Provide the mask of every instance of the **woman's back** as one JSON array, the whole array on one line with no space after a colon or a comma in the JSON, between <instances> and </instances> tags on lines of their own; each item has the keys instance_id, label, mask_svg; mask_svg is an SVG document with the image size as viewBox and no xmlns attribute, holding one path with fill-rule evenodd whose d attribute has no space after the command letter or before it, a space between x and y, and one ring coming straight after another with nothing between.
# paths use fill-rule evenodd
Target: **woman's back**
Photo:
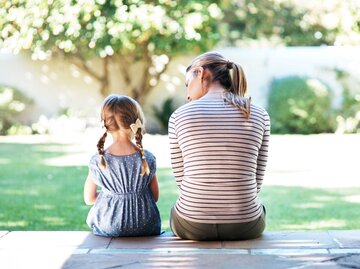
<instances>
[{"instance_id":1,"label":"woman's back","mask_svg":"<svg viewBox=\"0 0 360 269\"><path fill-rule=\"evenodd\" d=\"M184 218L195 222L210 223L230 223L249 222L259 217L263 211L257 195L261 186L265 169L270 126L269 118L267 112L258 106L251 105L251 112L248 119L235 107L220 98L202 98L187 104L176 110L169 121L169 134L172 157L173 171L180 189L180 196L176 205L177 212Z\"/></svg>"}]
</instances>

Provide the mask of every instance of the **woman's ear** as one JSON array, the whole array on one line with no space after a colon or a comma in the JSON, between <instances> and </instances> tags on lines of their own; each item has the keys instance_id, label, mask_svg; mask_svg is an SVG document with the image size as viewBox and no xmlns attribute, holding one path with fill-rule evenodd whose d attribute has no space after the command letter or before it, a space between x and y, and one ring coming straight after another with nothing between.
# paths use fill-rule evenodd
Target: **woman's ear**
<instances>
[{"instance_id":1,"label":"woman's ear","mask_svg":"<svg viewBox=\"0 0 360 269\"><path fill-rule=\"evenodd\" d=\"M197 70L197 74L196 75L199 80L202 81L202 80L204 76L204 68L203 67L199 67Z\"/></svg>"}]
</instances>

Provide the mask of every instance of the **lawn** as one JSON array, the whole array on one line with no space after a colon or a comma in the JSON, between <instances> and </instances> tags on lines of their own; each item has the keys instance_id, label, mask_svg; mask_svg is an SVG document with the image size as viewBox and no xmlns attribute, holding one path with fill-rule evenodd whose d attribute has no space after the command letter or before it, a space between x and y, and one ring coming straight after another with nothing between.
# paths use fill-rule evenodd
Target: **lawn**
<instances>
[{"instance_id":1,"label":"lawn","mask_svg":"<svg viewBox=\"0 0 360 269\"><path fill-rule=\"evenodd\" d=\"M0 230L89 230L85 222L89 207L84 205L82 197L83 184L87 173L86 165L62 166L51 165L47 160L53 158L66 157L71 144L67 145L54 143L32 143L0 143ZM267 208L267 230L318 230L341 229L360 229L360 212L358 208L360 188L340 188L332 189L306 188L282 186L269 186L265 184L262 190L261 197ZM161 192L158 204L161 213L163 230L169 230L168 220L170 209L177 197L177 189L170 169L162 168L157 171Z\"/></svg>"}]
</instances>

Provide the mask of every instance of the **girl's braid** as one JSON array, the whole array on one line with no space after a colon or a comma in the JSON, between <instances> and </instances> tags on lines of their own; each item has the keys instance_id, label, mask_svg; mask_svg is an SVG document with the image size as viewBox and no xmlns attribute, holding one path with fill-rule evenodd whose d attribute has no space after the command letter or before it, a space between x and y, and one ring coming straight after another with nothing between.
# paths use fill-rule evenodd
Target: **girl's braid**
<instances>
[{"instance_id":1,"label":"girl's braid","mask_svg":"<svg viewBox=\"0 0 360 269\"><path fill-rule=\"evenodd\" d=\"M99 140L97 144L98 152L101 158L100 163L100 164L103 169L106 169L106 162L104 157L105 149L104 151L104 146L105 140L107 136L107 132L105 132Z\"/></svg>"},{"instance_id":2,"label":"girl's braid","mask_svg":"<svg viewBox=\"0 0 360 269\"><path fill-rule=\"evenodd\" d=\"M149 175L150 171L148 164L146 160L144 150L142 144L142 129L140 128L136 131L135 138L136 144L141 154L142 158L142 169L141 173L142 177L145 173L148 175Z\"/></svg>"}]
</instances>

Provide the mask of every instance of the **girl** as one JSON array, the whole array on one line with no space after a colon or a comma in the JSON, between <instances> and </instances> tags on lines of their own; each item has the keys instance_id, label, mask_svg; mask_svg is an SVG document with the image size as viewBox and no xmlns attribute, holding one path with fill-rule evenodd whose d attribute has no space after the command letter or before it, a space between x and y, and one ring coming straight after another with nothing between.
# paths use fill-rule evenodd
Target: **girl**
<instances>
[{"instance_id":1,"label":"girl","mask_svg":"<svg viewBox=\"0 0 360 269\"><path fill-rule=\"evenodd\" d=\"M91 159L89 165L89 171L84 188L84 200L87 205L93 205L87 217L87 223L95 235L116 237L125 236L138 236L159 235L161 227L160 215L156 205L159 195L159 189L156 174L156 161L154 155L143 149L142 140L144 129L144 119L142 111L138 103L130 97L117 95L110 95L105 100L101 112L101 120L106 131L97 144L98 152ZM113 137L113 143L105 150L104 143L108 133ZM97 192L97 186L101 186L101 191ZM131 141L135 138L136 144Z\"/></svg>"}]
</instances>

